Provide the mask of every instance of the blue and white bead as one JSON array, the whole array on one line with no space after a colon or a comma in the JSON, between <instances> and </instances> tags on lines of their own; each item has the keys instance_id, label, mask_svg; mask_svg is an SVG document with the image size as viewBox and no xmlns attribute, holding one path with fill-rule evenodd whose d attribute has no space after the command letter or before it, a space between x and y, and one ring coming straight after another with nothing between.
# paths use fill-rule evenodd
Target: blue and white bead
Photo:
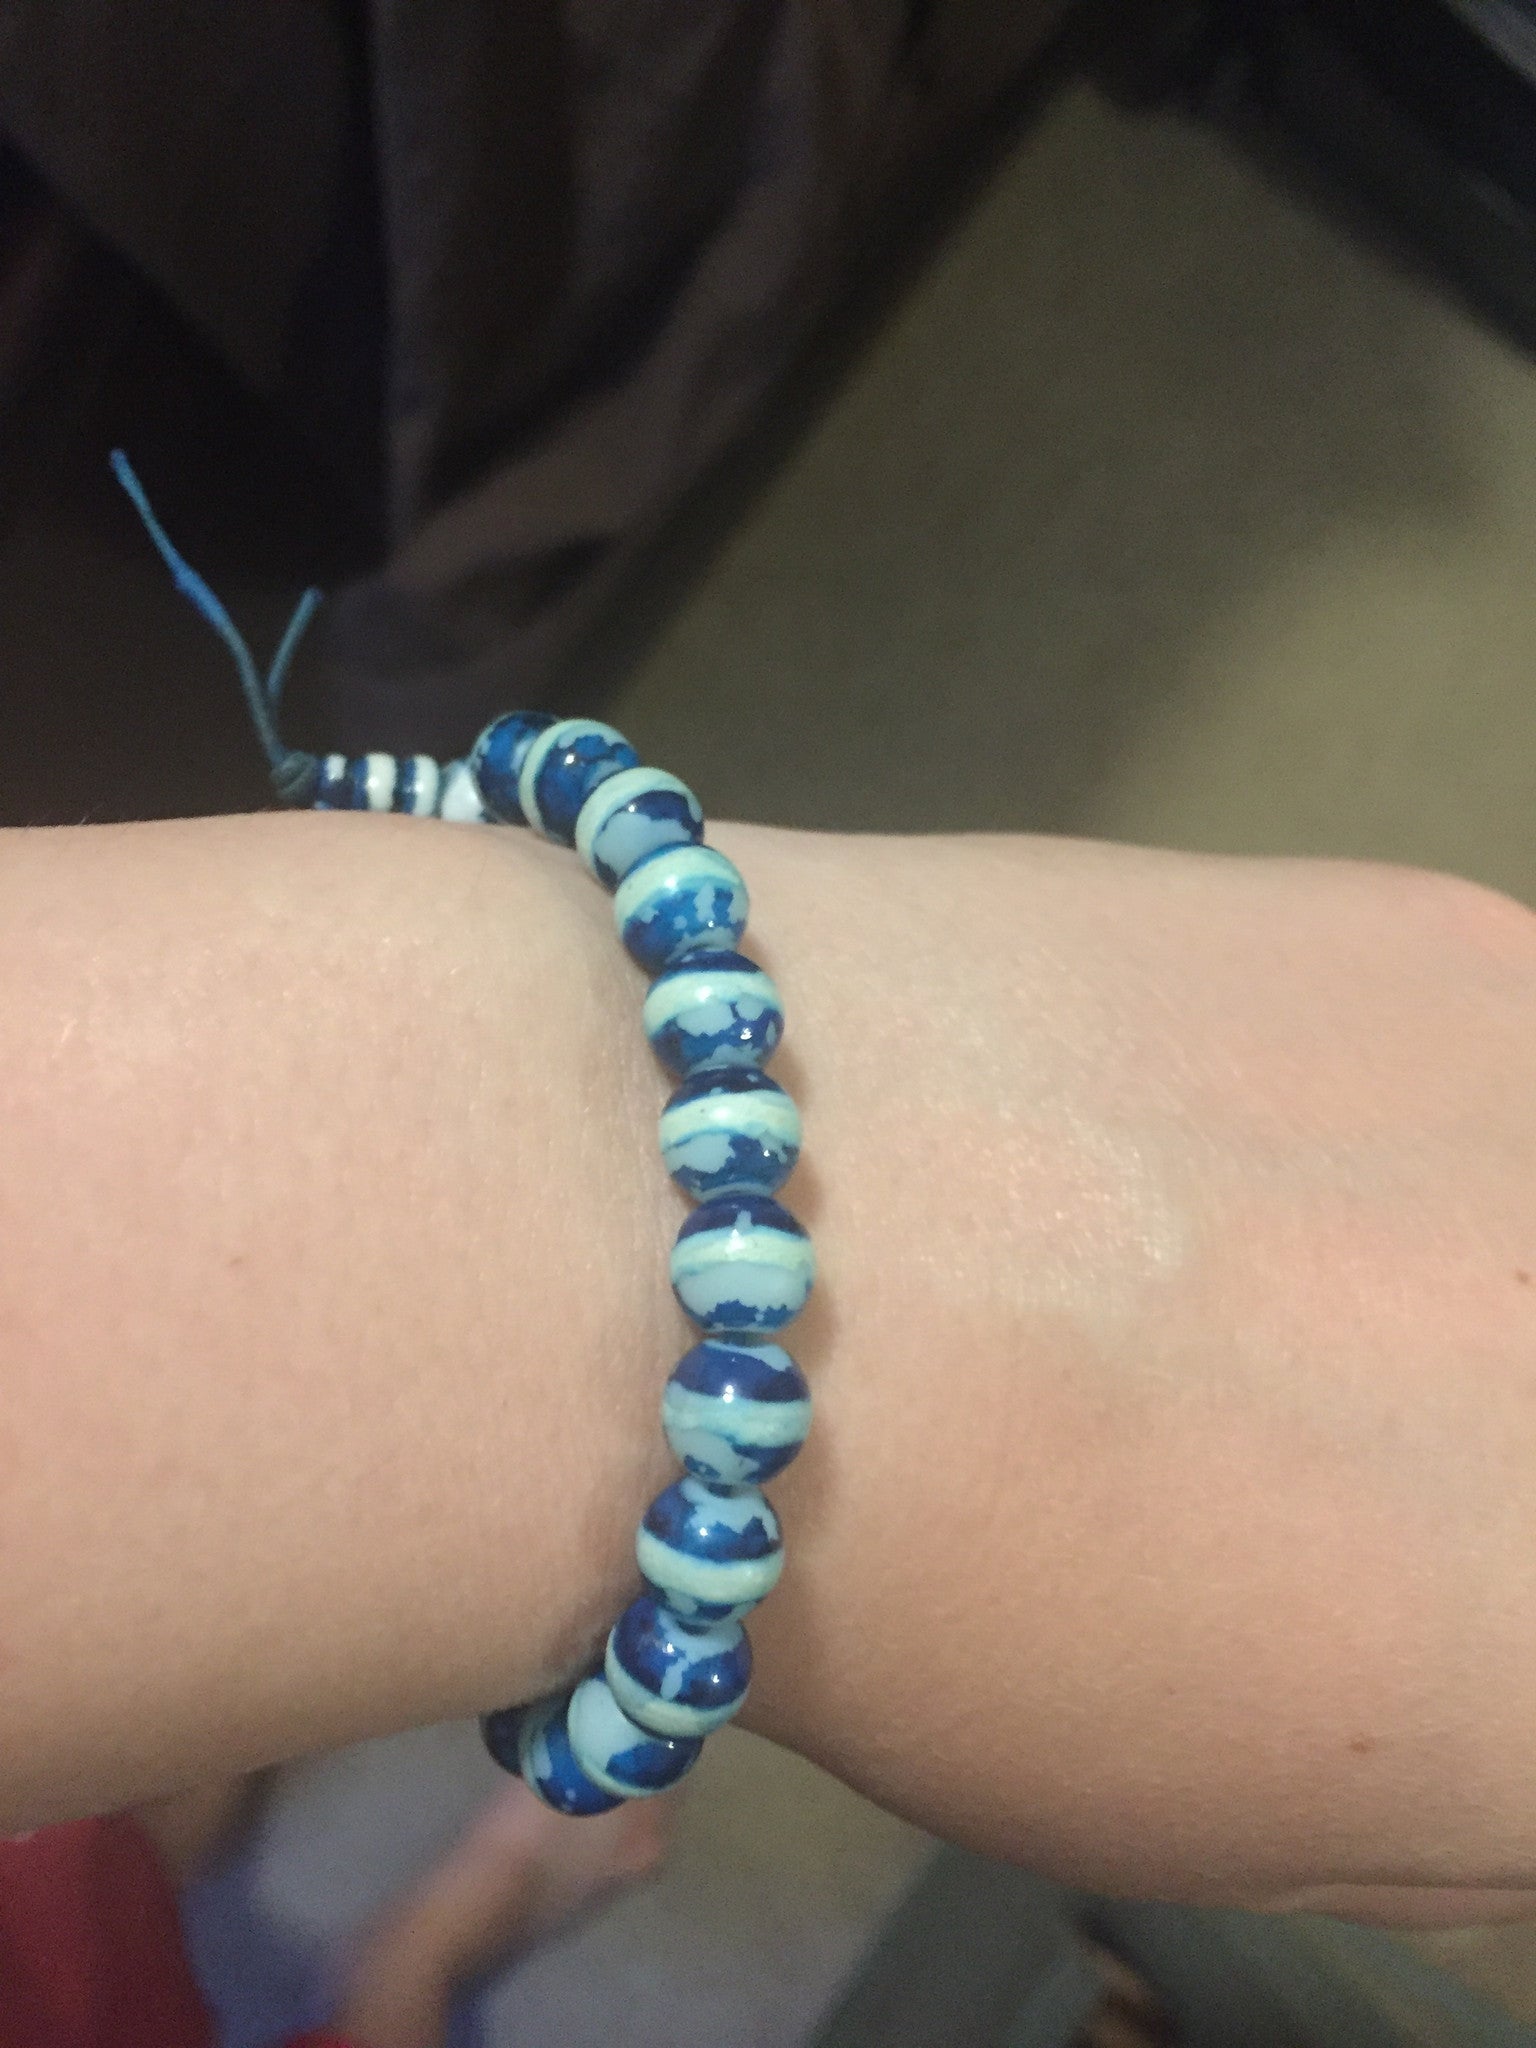
<instances>
[{"instance_id":1,"label":"blue and white bead","mask_svg":"<svg viewBox=\"0 0 1536 2048\"><path fill-rule=\"evenodd\" d=\"M804 1307L814 1281L815 1259L808 1233L786 1209L768 1198L746 1196L724 1198L701 1206L682 1224L670 1259L673 1290L684 1311L709 1334L739 1334L776 1331L794 1319Z\"/></svg>"},{"instance_id":2,"label":"blue and white bead","mask_svg":"<svg viewBox=\"0 0 1536 2048\"><path fill-rule=\"evenodd\" d=\"M524 1711L518 1733L517 1768L525 1783L545 1804L562 1813L573 1816L590 1816L607 1811L621 1803L622 1797L597 1784L580 1766L571 1747L567 1723L568 1695L558 1695Z\"/></svg>"},{"instance_id":3,"label":"blue and white bead","mask_svg":"<svg viewBox=\"0 0 1536 2048\"><path fill-rule=\"evenodd\" d=\"M689 1625L647 1593L632 1603L610 1634L604 1669L611 1696L630 1721L663 1736L701 1738L733 1717L745 1700L751 1676L751 1652L745 1633L736 1621Z\"/></svg>"},{"instance_id":4,"label":"blue and white bead","mask_svg":"<svg viewBox=\"0 0 1536 2048\"><path fill-rule=\"evenodd\" d=\"M695 1201L740 1194L773 1195L789 1176L799 1155L802 1125L796 1104L782 1087L754 1067L696 1073L673 1093L660 1117L659 1136L664 1162L670 1175Z\"/></svg>"},{"instance_id":5,"label":"blue and white bead","mask_svg":"<svg viewBox=\"0 0 1536 2048\"><path fill-rule=\"evenodd\" d=\"M460 760L448 763L443 768L438 803L438 816L446 822L483 824L492 821L491 814L485 806L478 783L467 762Z\"/></svg>"},{"instance_id":6,"label":"blue and white bead","mask_svg":"<svg viewBox=\"0 0 1536 2048\"><path fill-rule=\"evenodd\" d=\"M784 1021L782 1005L773 981L755 962L735 951L704 950L688 954L654 981L643 1004L643 1025L654 1052L671 1071L683 1078L733 1068L756 1068L765 1064L782 1040Z\"/></svg>"},{"instance_id":7,"label":"blue and white bead","mask_svg":"<svg viewBox=\"0 0 1536 2048\"><path fill-rule=\"evenodd\" d=\"M423 754L399 757L393 808L397 813L422 817L436 816L441 793L441 769L436 760Z\"/></svg>"},{"instance_id":8,"label":"blue and white bead","mask_svg":"<svg viewBox=\"0 0 1536 2048\"><path fill-rule=\"evenodd\" d=\"M696 1761L702 1747L703 1727L640 1725L623 1709L606 1676L593 1674L575 1688L566 1711L565 1724L572 1757L588 1779L606 1793L624 1799L655 1795L678 1782Z\"/></svg>"},{"instance_id":9,"label":"blue and white bead","mask_svg":"<svg viewBox=\"0 0 1536 2048\"><path fill-rule=\"evenodd\" d=\"M437 814L441 790L441 771L437 762L429 756L417 754L399 757L392 806L394 812L415 816L431 817Z\"/></svg>"},{"instance_id":10,"label":"blue and white bead","mask_svg":"<svg viewBox=\"0 0 1536 2048\"><path fill-rule=\"evenodd\" d=\"M612 891L644 857L665 847L700 842L704 827L703 811L694 794L677 778L656 768L641 766L622 770L601 782L584 803L576 823L575 849L586 867L603 886Z\"/></svg>"},{"instance_id":11,"label":"blue and white bead","mask_svg":"<svg viewBox=\"0 0 1536 2048\"><path fill-rule=\"evenodd\" d=\"M534 740L556 723L553 715L545 712L513 712L497 718L478 736L467 762L488 812L499 822L516 825L527 824L519 799L519 781L523 765Z\"/></svg>"},{"instance_id":12,"label":"blue and white bead","mask_svg":"<svg viewBox=\"0 0 1536 2048\"><path fill-rule=\"evenodd\" d=\"M347 756L332 753L320 758L313 808L320 810L354 809L351 797L351 788L348 774L349 762Z\"/></svg>"},{"instance_id":13,"label":"blue and white bead","mask_svg":"<svg viewBox=\"0 0 1536 2048\"><path fill-rule=\"evenodd\" d=\"M565 845L572 845L579 813L592 791L606 778L638 765L639 757L632 745L611 726L592 719L565 719L556 722L535 737L522 762L518 783L519 806L529 825L541 835Z\"/></svg>"},{"instance_id":14,"label":"blue and white bead","mask_svg":"<svg viewBox=\"0 0 1536 2048\"><path fill-rule=\"evenodd\" d=\"M811 1422L810 1390L793 1357L779 1345L706 1338L687 1352L674 1369L663 1396L662 1419L668 1442L681 1463L694 1475L720 1485L763 1484L792 1461L806 1438Z\"/></svg>"},{"instance_id":15,"label":"blue and white bead","mask_svg":"<svg viewBox=\"0 0 1536 2048\"><path fill-rule=\"evenodd\" d=\"M615 922L624 945L647 972L658 974L687 951L703 947L733 948L741 938L748 917L749 901L745 883L735 865L714 849L701 845L664 846L642 859L618 885L614 903Z\"/></svg>"},{"instance_id":16,"label":"blue and white bead","mask_svg":"<svg viewBox=\"0 0 1536 2048\"><path fill-rule=\"evenodd\" d=\"M314 807L318 809L359 810L429 816L436 814L440 787L440 771L434 759L423 755L394 756L383 752L350 758L336 753L321 758Z\"/></svg>"},{"instance_id":17,"label":"blue and white bead","mask_svg":"<svg viewBox=\"0 0 1536 2048\"><path fill-rule=\"evenodd\" d=\"M739 1621L773 1589L783 1568L782 1538L778 1521L765 1497L755 1487L717 1485L688 1475L664 1491L648 1508L637 1533L636 1554L641 1573L666 1608L682 1620L694 1623Z\"/></svg>"}]
</instances>

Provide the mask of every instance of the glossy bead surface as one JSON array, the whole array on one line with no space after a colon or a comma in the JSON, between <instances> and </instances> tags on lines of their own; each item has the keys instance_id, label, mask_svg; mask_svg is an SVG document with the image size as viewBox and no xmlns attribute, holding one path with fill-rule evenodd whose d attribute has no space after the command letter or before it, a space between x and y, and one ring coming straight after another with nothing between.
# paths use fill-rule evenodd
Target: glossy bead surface
<instances>
[{"instance_id":1,"label":"glossy bead surface","mask_svg":"<svg viewBox=\"0 0 1536 2048\"><path fill-rule=\"evenodd\" d=\"M736 1621L689 1625L650 1595L643 1595L630 1605L609 1636L604 1672L613 1698L632 1722L664 1736L700 1738L731 1719L745 1700L751 1674L751 1654L746 1635Z\"/></svg>"},{"instance_id":2,"label":"glossy bead surface","mask_svg":"<svg viewBox=\"0 0 1536 2048\"><path fill-rule=\"evenodd\" d=\"M676 1365L663 1395L661 1420L674 1455L695 1475L718 1484L762 1484L784 1468L802 1446L812 1421L810 1391L794 1359L780 1345L710 1338L694 1346Z\"/></svg>"},{"instance_id":3,"label":"glossy bead surface","mask_svg":"<svg viewBox=\"0 0 1536 2048\"><path fill-rule=\"evenodd\" d=\"M601 1787L583 1771L571 1748L566 1718L570 1695L559 1695L526 1710L518 1736L518 1770L525 1783L544 1803L562 1814L588 1817L611 1809L621 1803L621 1797Z\"/></svg>"},{"instance_id":4,"label":"glossy bead surface","mask_svg":"<svg viewBox=\"0 0 1536 2048\"><path fill-rule=\"evenodd\" d=\"M393 791L395 762L393 755L375 754L351 758L338 754L330 754L321 758L314 808L328 810L389 810Z\"/></svg>"},{"instance_id":5,"label":"glossy bead surface","mask_svg":"<svg viewBox=\"0 0 1536 2048\"><path fill-rule=\"evenodd\" d=\"M784 1027L783 1009L774 983L758 965L738 952L707 950L692 953L654 980L643 1007L643 1027L656 1054L672 1072L684 1078L731 1068L757 1068L767 1062L781 1041Z\"/></svg>"},{"instance_id":6,"label":"glossy bead surface","mask_svg":"<svg viewBox=\"0 0 1536 2048\"><path fill-rule=\"evenodd\" d=\"M687 1314L710 1334L767 1333L780 1329L801 1312L813 1284L816 1263L808 1234L789 1212L770 1199L742 1195L701 1205L681 1226L670 1261L673 1291Z\"/></svg>"},{"instance_id":7,"label":"glossy bead surface","mask_svg":"<svg viewBox=\"0 0 1536 2048\"><path fill-rule=\"evenodd\" d=\"M658 1122L663 1161L674 1181L696 1200L739 1194L773 1195L792 1172L801 1148L801 1121L794 1101L776 1082L752 1067L697 1073L672 1094Z\"/></svg>"},{"instance_id":8,"label":"glossy bead surface","mask_svg":"<svg viewBox=\"0 0 1536 2048\"><path fill-rule=\"evenodd\" d=\"M518 781L519 805L529 825L543 836L565 845L572 845L580 809L599 783L622 770L639 765L636 750L612 727L595 720L567 719L558 721L536 737L524 757Z\"/></svg>"},{"instance_id":9,"label":"glossy bead surface","mask_svg":"<svg viewBox=\"0 0 1536 2048\"><path fill-rule=\"evenodd\" d=\"M441 783L441 771L437 762L426 755L417 754L398 757L391 809L395 812L415 816L430 817L437 814Z\"/></svg>"},{"instance_id":10,"label":"glossy bead surface","mask_svg":"<svg viewBox=\"0 0 1536 2048\"><path fill-rule=\"evenodd\" d=\"M702 838L704 822L702 809L693 793L678 778L655 768L640 766L621 771L600 783L583 804L576 823L575 844L580 859L597 880L612 891L643 858L667 846L697 843Z\"/></svg>"},{"instance_id":11,"label":"glossy bead surface","mask_svg":"<svg viewBox=\"0 0 1536 2048\"><path fill-rule=\"evenodd\" d=\"M738 1620L762 1600L777 1582L783 1565L782 1538L778 1522L765 1496L751 1486L718 1486L688 1475L658 1496L646 1512L636 1537L636 1556L642 1575L671 1613L690 1623Z\"/></svg>"},{"instance_id":12,"label":"glossy bead surface","mask_svg":"<svg viewBox=\"0 0 1536 2048\"><path fill-rule=\"evenodd\" d=\"M664 1728L640 1725L623 1709L606 1676L594 1675L582 1681L575 1689L566 1713L566 1728L573 1757L584 1774L604 1792L625 1799L655 1795L680 1781L701 1753L703 1728L675 1725Z\"/></svg>"},{"instance_id":13,"label":"glossy bead surface","mask_svg":"<svg viewBox=\"0 0 1536 2048\"><path fill-rule=\"evenodd\" d=\"M685 952L703 947L734 948L744 931L750 906L746 886L737 868L718 851L700 844L664 847L641 860L620 883L614 897L615 921L624 945L645 970L657 975Z\"/></svg>"},{"instance_id":14,"label":"glossy bead surface","mask_svg":"<svg viewBox=\"0 0 1536 2048\"><path fill-rule=\"evenodd\" d=\"M442 772L430 754L357 754L350 760L343 754L328 754L319 764L319 781L315 787L316 811L398 811L407 817L435 817Z\"/></svg>"},{"instance_id":15,"label":"glossy bead surface","mask_svg":"<svg viewBox=\"0 0 1536 2048\"><path fill-rule=\"evenodd\" d=\"M467 762L488 812L499 822L521 826L527 822L519 799L519 779L526 756L535 739L555 724L552 714L541 712L513 712L502 715L485 728L472 748Z\"/></svg>"},{"instance_id":16,"label":"glossy bead surface","mask_svg":"<svg viewBox=\"0 0 1536 2048\"><path fill-rule=\"evenodd\" d=\"M346 756L332 753L320 758L314 808L323 810L353 809L347 771L349 764Z\"/></svg>"},{"instance_id":17,"label":"glossy bead surface","mask_svg":"<svg viewBox=\"0 0 1536 2048\"><path fill-rule=\"evenodd\" d=\"M485 806L478 784L466 760L447 763L443 768L438 801L438 816L448 823L485 823L491 821L491 814Z\"/></svg>"},{"instance_id":18,"label":"glossy bead surface","mask_svg":"<svg viewBox=\"0 0 1536 2048\"><path fill-rule=\"evenodd\" d=\"M429 816L436 813L441 777L437 762L427 755L398 756L376 753L350 758L335 753L320 760L314 807L322 810L341 809Z\"/></svg>"}]
</instances>

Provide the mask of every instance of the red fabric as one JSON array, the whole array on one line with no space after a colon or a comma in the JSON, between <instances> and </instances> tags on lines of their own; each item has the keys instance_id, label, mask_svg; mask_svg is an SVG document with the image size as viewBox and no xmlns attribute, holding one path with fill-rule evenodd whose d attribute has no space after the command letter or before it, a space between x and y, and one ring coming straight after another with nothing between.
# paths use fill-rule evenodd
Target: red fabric
<instances>
[{"instance_id":1,"label":"red fabric","mask_svg":"<svg viewBox=\"0 0 1536 2048\"><path fill-rule=\"evenodd\" d=\"M184 1952L175 1893L149 1841L131 1819L120 1816L77 1822L0 1842L0 2048L215 2048L212 2022ZM340 2036L324 2031L299 2036L287 2048L356 2048Z\"/></svg>"},{"instance_id":2,"label":"red fabric","mask_svg":"<svg viewBox=\"0 0 1536 2048\"><path fill-rule=\"evenodd\" d=\"M146 1836L125 1816L83 1821L0 1843L0 2048L183 2048L213 2048L212 2024L184 1953L174 1892Z\"/></svg>"}]
</instances>

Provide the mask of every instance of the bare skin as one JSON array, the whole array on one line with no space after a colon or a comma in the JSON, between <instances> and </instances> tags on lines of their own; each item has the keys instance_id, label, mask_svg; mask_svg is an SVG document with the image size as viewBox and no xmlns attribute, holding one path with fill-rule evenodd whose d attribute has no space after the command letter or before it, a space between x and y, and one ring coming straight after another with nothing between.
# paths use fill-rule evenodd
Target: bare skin
<instances>
[{"instance_id":1,"label":"bare skin","mask_svg":"<svg viewBox=\"0 0 1536 2048\"><path fill-rule=\"evenodd\" d=\"M1536 1488L1536 918L1467 884L1382 868L1212 861L1024 839L856 840L739 829L718 836L752 880L758 950L785 990L792 1035L780 1068L806 1107L809 1153L788 1197L817 1233L825 1279L795 1341L818 1392L817 1433L775 1492L790 1531L790 1569L753 1628L760 1663L747 1721L942 1834L1098 1887L1185 1898L1348 1904L1395 1917L1480 1917L1536 1885ZM3 958L0 1333L9 1378L0 1438L0 1823L16 1828L544 1689L584 1659L628 1591L633 1518L668 1469L654 1420L657 1389L686 1334L664 1286L665 1246L681 1212L644 1135L665 1090L634 1025L641 985L613 944L606 905L572 861L519 837L350 819L291 819L11 835L0 841Z\"/></svg>"}]
</instances>

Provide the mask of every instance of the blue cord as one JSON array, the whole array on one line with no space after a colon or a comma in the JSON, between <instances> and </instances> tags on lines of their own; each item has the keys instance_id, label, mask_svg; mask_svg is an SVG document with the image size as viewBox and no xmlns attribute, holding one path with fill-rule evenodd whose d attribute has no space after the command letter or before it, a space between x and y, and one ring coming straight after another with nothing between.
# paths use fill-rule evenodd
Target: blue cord
<instances>
[{"instance_id":1,"label":"blue cord","mask_svg":"<svg viewBox=\"0 0 1536 2048\"><path fill-rule=\"evenodd\" d=\"M248 645L219 598L174 546L155 513L125 453L120 449L111 452L110 465L170 572L177 591L188 600L225 643L235 661L253 726L268 758L278 796L284 803L309 803L318 769L314 756L286 747L278 735L275 720L287 674L301 639L322 599L319 589L306 589L288 624L266 678L261 680Z\"/></svg>"},{"instance_id":2,"label":"blue cord","mask_svg":"<svg viewBox=\"0 0 1536 2048\"><path fill-rule=\"evenodd\" d=\"M292 659L315 612L323 600L323 593L313 585L303 593L288 624L268 672L266 683L266 697L274 717L280 707L283 688Z\"/></svg>"}]
</instances>

